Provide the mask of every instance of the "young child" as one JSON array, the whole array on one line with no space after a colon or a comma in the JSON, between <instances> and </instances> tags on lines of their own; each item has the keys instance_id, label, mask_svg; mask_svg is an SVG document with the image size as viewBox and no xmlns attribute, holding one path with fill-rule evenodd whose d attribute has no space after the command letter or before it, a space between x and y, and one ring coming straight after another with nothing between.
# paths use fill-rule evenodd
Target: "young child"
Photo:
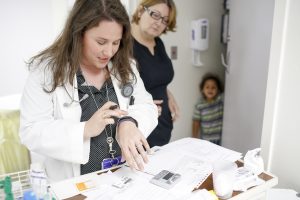
<instances>
[{"instance_id":1,"label":"young child","mask_svg":"<svg viewBox=\"0 0 300 200\"><path fill-rule=\"evenodd\" d=\"M196 102L195 109L193 115L193 137L198 138L204 139L219 145L221 144L222 123L223 117L223 102L224 98L223 96L221 83L219 79L216 75L210 74L205 74L199 86L200 91L202 95L197 103Z\"/></svg>"}]
</instances>

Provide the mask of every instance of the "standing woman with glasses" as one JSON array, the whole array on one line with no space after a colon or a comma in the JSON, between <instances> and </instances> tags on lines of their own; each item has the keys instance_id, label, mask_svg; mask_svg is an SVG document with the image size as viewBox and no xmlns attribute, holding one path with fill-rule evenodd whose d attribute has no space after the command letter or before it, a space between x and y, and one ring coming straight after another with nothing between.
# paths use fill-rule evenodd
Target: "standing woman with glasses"
<instances>
[{"instance_id":1,"label":"standing woman with glasses","mask_svg":"<svg viewBox=\"0 0 300 200\"><path fill-rule=\"evenodd\" d=\"M166 52L164 45L159 36L170 31L174 32L176 25L176 8L173 0L142 0L134 13L132 20L132 33L134 40L134 56L137 61L141 77L143 79L146 89L152 96L156 105L157 105L159 114L158 125L147 139L150 146L161 146L167 144L170 140L173 127L173 123L179 116L179 109L174 97L167 87L174 77L174 71L172 63Z\"/></svg>"},{"instance_id":2,"label":"standing woman with glasses","mask_svg":"<svg viewBox=\"0 0 300 200\"><path fill-rule=\"evenodd\" d=\"M127 12L119 0L76 0L64 28L56 41L29 61L30 72L23 93L21 104L20 136L22 143L26 145L30 151L41 156L50 182L54 182L108 168L117 165L126 160L130 167L142 170L148 159L146 151L151 151L146 138L157 125L157 109L150 94L146 91L132 58L131 27ZM133 96L135 101L131 101Z\"/></svg>"}]
</instances>

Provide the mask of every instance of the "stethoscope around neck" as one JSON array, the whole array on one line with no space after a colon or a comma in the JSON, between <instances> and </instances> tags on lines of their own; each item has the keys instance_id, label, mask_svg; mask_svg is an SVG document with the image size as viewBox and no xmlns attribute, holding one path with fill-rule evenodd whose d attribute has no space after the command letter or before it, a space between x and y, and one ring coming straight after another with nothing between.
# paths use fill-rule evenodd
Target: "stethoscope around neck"
<instances>
[{"instance_id":1,"label":"stethoscope around neck","mask_svg":"<svg viewBox=\"0 0 300 200\"><path fill-rule=\"evenodd\" d=\"M65 107L69 107L74 103L79 103L84 100L88 98L89 96L89 94L84 94L84 95L81 99L77 100L76 101L74 96L75 94L75 90L77 89L73 83L72 90L72 94L69 93L65 85L63 86L66 92L71 100L72 101L63 103L64 108Z\"/></svg>"},{"instance_id":2,"label":"stethoscope around neck","mask_svg":"<svg viewBox=\"0 0 300 200\"><path fill-rule=\"evenodd\" d=\"M75 87L74 81L73 80L72 90L71 94L67 89L65 83L63 86L66 92L70 99L70 101L68 102L63 103L64 108L65 107L69 107L74 103L78 103L78 104L83 101L89 97L89 94L84 94L83 97L78 100L75 100L75 90L79 89ZM133 85L131 83L127 83L123 85L121 89L121 93L123 96L128 98L131 97L134 90Z\"/></svg>"}]
</instances>

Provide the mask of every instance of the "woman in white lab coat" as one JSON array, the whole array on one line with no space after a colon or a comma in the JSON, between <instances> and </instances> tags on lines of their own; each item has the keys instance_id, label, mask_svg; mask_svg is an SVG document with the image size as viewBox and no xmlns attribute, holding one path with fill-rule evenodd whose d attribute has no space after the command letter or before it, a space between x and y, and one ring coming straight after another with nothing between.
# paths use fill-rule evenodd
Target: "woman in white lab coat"
<instances>
[{"instance_id":1,"label":"woman in white lab coat","mask_svg":"<svg viewBox=\"0 0 300 200\"><path fill-rule=\"evenodd\" d=\"M20 136L22 143L26 145L29 150L43 157L45 169L51 183L68 178L110 167L110 164L119 164L119 154L132 168L143 169L143 165L147 160L147 151L150 151L146 138L157 125L158 112L151 96L145 89L134 62L131 58L132 54L129 17L119 0L77 0L70 14L62 33L54 43L29 61L30 73L23 94L21 104L21 117ZM104 162L108 159L109 163Z\"/></svg>"}]
</instances>

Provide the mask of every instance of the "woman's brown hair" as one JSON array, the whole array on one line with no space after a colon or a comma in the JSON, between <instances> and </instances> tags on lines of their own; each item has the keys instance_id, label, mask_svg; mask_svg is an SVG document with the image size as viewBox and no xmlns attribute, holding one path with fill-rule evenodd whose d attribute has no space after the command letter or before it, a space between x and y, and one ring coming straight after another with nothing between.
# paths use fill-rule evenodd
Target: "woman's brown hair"
<instances>
[{"instance_id":1,"label":"woman's brown hair","mask_svg":"<svg viewBox=\"0 0 300 200\"><path fill-rule=\"evenodd\" d=\"M129 79L134 75L130 65L132 54L132 42L129 17L124 7L119 0L77 0L74 5L70 13L63 30L54 43L37 55L31 58L28 63L29 68L31 68L36 60L38 65L45 61L47 68L52 72L53 78L52 88L47 92L52 92L59 86L63 85L66 80L71 84L73 84L73 79L80 66L80 61L82 50L82 39L84 32L94 27L98 26L100 22L104 20L114 21L123 26L123 33L119 48L117 52L111 60L113 65L111 72L115 76L120 78L121 83L124 84L130 81Z\"/></svg>"}]
</instances>

